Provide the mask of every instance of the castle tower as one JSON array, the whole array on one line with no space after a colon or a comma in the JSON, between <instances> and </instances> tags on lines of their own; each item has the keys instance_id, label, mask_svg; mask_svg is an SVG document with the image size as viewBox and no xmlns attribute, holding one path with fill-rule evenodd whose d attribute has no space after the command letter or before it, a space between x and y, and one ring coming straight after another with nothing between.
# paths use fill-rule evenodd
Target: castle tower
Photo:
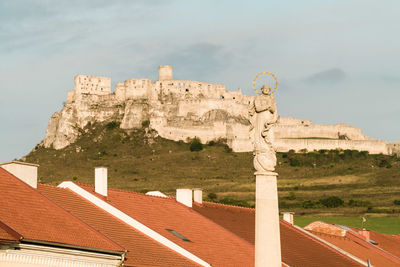
<instances>
[{"instance_id":1,"label":"castle tower","mask_svg":"<svg viewBox=\"0 0 400 267\"><path fill-rule=\"evenodd\" d=\"M159 81L168 80L173 80L173 71L172 66L166 65L162 65L164 66L159 66Z\"/></svg>"}]
</instances>

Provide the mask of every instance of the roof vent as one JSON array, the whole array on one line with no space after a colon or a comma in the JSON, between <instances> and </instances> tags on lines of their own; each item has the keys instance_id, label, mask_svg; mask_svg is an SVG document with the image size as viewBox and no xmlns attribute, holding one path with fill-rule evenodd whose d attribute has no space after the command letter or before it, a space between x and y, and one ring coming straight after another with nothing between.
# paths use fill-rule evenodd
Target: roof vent
<instances>
[{"instance_id":1,"label":"roof vent","mask_svg":"<svg viewBox=\"0 0 400 267\"><path fill-rule=\"evenodd\" d=\"M176 192L176 201L181 203L189 207L192 207L192 189L177 189Z\"/></svg>"},{"instance_id":2,"label":"roof vent","mask_svg":"<svg viewBox=\"0 0 400 267\"><path fill-rule=\"evenodd\" d=\"M147 195L161 197L167 198L168 196L163 193L159 191L150 191L145 194Z\"/></svg>"},{"instance_id":3,"label":"roof vent","mask_svg":"<svg viewBox=\"0 0 400 267\"><path fill-rule=\"evenodd\" d=\"M37 188L37 183L38 169L39 165L35 164L28 163L16 161L9 161L11 162L0 163L0 167L1 167L9 172L35 189Z\"/></svg>"},{"instance_id":4,"label":"roof vent","mask_svg":"<svg viewBox=\"0 0 400 267\"><path fill-rule=\"evenodd\" d=\"M178 237L184 241L188 242L192 242L191 241L179 233L174 230L170 229L165 229L174 235Z\"/></svg>"},{"instance_id":5,"label":"roof vent","mask_svg":"<svg viewBox=\"0 0 400 267\"><path fill-rule=\"evenodd\" d=\"M104 196L107 196L107 168L105 167L96 167L95 170L95 192Z\"/></svg>"}]
</instances>

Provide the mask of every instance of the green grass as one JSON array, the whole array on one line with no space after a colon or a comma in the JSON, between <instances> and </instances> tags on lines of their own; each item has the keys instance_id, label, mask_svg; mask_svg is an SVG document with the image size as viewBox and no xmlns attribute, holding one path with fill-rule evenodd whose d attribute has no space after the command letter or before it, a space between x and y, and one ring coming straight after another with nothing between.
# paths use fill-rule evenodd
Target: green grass
<instances>
[{"instance_id":1,"label":"green grass","mask_svg":"<svg viewBox=\"0 0 400 267\"><path fill-rule=\"evenodd\" d=\"M109 187L125 189L138 192L146 192L152 190L158 190L173 196L177 188L202 188L207 201L209 192L216 195L213 201L229 203L245 206L254 206L255 190L255 182L252 153L233 153L222 142L204 146L201 151L190 152L190 143L176 142L156 137L154 132L146 133L143 128L128 132L119 128L116 123L109 122L103 125L92 125L80 131L81 135L75 143L61 150L48 149L38 146L36 150L26 156L26 161L39 164L39 182L55 185L66 180L72 180L83 183L94 184L94 166L108 166ZM400 200L400 159L391 156L379 155L369 155L368 153L348 150L343 151L337 150L332 151L322 150L305 153L277 153L278 193L281 210L294 211L299 216L342 216L340 217L374 215L400 216L400 205L393 204L395 200ZM333 208L327 208L320 204L321 200L335 195L344 201L344 205ZM304 203L313 203L305 206Z\"/></svg>"},{"instance_id":2,"label":"green grass","mask_svg":"<svg viewBox=\"0 0 400 267\"><path fill-rule=\"evenodd\" d=\"M363 227L366 229L382 233L391 234L400 234L400 217L367 217ZM295 216L294 220L294 224L303 227L315 221L320 221L337 224L354 227L362 228L362 217L301 217L297 217Z\"/></svg>"}]
</instances>

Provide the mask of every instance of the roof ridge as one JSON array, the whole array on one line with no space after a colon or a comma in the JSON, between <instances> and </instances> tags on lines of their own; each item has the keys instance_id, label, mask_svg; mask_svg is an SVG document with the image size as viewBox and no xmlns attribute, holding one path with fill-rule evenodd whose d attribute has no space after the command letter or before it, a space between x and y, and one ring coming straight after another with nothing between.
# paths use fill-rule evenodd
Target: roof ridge
<instances>
[{"instance_id":1,"label":"roof ridge","mask_svg":"<svg viewBox=\"0 0 400 267\"><path fill-rule=\"evenodd\" d=\"M255 208L239 206L237 205L233 205L221 203L215 202L203 201L203 203L205 203L218 206L233 208L243 209L250 210L254 210L255 212Z\"/></svg>"},{"instance_id":2,"label":"roof ridge","mask_svg":"<svg viewBox=\"0 0 400 267\"><path fill-rule=\"evenodd\" d=\"M124 250L125 252L126 250L127 249L113 240L107 237L107 236L100 232L96 229L70 212L62 207L60 205L53 201L41 192L38 190L36 190L38 193L55 205L71 216L79 221L88 227L96 233L100 234L103 238L105 238L113 243ZM58 188L57 186L56 188Z\"/></svg>"},{"instance_id":3,"label":"roof ridge","mask_svg":"<svg viewBox=\"0 0 400 267\"><path fill-rule=\"evenodd\" d=\"M174 197L167 195L167 197L156 196L152 195L147 195L146 193L136 192L138 191L133 191L126 189L114 188L108 187L107 190L111 190L121 192L130 193L144 196L149 197L153 197L165 199L170 199L174 198ZM86 186L94 188L94 185L90 184L86 184L74 181L69 181L74 183L76 183L74 184ZM68 181L64 181L62 182L66 182ZM153 191L157 191L159 190L155 190Z\"/></svg>"}]
</instances>

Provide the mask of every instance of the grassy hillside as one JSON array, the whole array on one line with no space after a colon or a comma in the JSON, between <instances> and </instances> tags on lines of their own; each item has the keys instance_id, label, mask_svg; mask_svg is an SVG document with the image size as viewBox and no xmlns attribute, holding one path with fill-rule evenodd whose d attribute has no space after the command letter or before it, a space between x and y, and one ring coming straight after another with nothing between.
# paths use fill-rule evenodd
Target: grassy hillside
<instances>
[{"instance_id":1,"label":"grassy hillside","mask_svg":"<svg viewBox=\"0 0 400 267\"><path fill-rule=\"evenodd\" d=\"M69 180L92 184L94 179L94 166L108 166L109 187L126 189L139 192L157 190L173 195L177 187L203 188L206 199L223 203L247 206L254 206L255 184L252 163L252 153L234 153L224 144L203 145L203 150L196 152L190 152L190 144L166 140L159 137L154 137L155 133L141 129L128 133L120 129L117 122L104 125L93 125L81 130L81 135L77 142L62 150L47 149L38 147L26 157L26 161L40 164L39 175L41 183L57 184L62 181ZM400 216L400 159L390 156L376 155L355 151L319 151L299 154L291 153L278 153L278 185L280 210L295 211L297 215L342 216Z\"/></svg>"}]
</instances>

